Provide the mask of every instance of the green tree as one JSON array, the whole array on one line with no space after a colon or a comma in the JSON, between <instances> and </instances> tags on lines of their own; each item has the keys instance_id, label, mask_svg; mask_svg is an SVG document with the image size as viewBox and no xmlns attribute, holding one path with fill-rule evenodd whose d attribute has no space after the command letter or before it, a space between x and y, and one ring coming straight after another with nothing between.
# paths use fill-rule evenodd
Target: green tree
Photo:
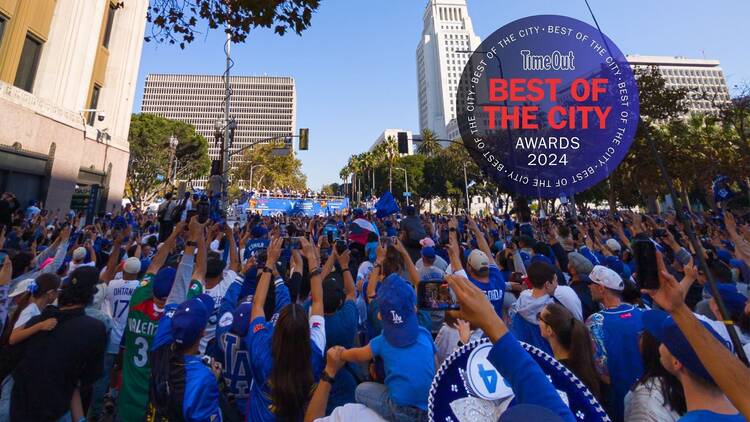
<instances>
[{"instance_id":1,"label":"green tree","mask_svg":"<svg viewBox=\"0 0 750 422\"><path fill-rule=\"evenodd\" d=\"M433 156L439 153L442 149L442 148L435 134L429 129L426 128L422 130L422 140L418 148L418 153L429 157Z\"/></svg>"},{"instance_id":2,"label":"green tree","mask_svg":"<svg viewBox=\"0 0 750 422\"><path fill-rule=\"evenodd\" d=\"M273 150L278 147L273 144L261 144L245 151L241 163L232 174L234 178L249 182L252 174L252 183L254 187L262 187L270 189L287 188L301 191L306 189L306 177L301 170L302 162L292 154L284 155L274 155Z\"/></svg>"},{"instance_id":3,"label":"green tree","mask_svg":"<svg viewBox=\"0 0 750 422\"><path fill-rule=\"evenodd\" d=\"M595 194L606 194L612 213L616 209L618 201L624 205L638 203L643 204L647 203L654 204L657 196L663 189L663 185L655 158L646 137L653 133L652 126L664 124L684 116L687 110L685 101L688 95L688 89L667 87L666 81L656 67L637 68L635 74L639 89L640 111L641 120L629 153L607 180L601 182L587 195L576 195L582 199L603 199L599 196L594 197Z\"/></svg>"},{"instance_id":4,"label":"green tree","mask_svg":"<svg viewBox=\"0 0 750 422\"><path fill-rule=\"evenodd\" d=\"M244 42L252 28L273 28L275 33L282 35L291 30L299 35L310 26L312 16L319 6L319 0L268 0L260 1L238 0L150 0L147 18L151 24L151 34L145 37L146 41L168 42L170 44L178 43L181 48L194 41L196 33L200 33L199 22L204 22L212 30L224 25L233 42Z\"/></svg>"},{"instance_id":5,"label":"green tree","mask_svg":"<svg viewBox=\"0 0 750 422\"><path fill-rule=\"evenodd\" d=\"M206 175L210 167L210 161L208 155L208 144L205 138L196 132L194 127L183 122L170 120L159 116L147 114L134 114L131 118L129 137L130 155L126 183L126 195L134 205L140 207L146 202L152 200L160 190L168 188L170 181L170 170L174 171L176 165L177 179L189 178L198 178ZM173 157L169 141L173 135L178 141L172 164L169 160Z\"/></svg>"},{"instance_id":6,"label":"green tree","mask_svg":"<svg viewBox=\"0 0 750 422\"><path fill-rule=\"evenodd\" d=\"M321 193L332 196L339 196L343 194L343 185L333 182L335 183L327 184L323 185L321 189Z\"/></svg>"},{"instance_id":7,"label":"green tree","mask_svg":"<svg viewBox=\"0 0 750 422\"><path fill-rule=\"evenodd\" d=\"M389 136L382 142L375 146L372 152L375 160L378 165L384 164L388 170L388 190L392 192L392 181L393 177L392 172L395 163L399 156L397 141L393 137Z\"/></svg>"}]
</instances>

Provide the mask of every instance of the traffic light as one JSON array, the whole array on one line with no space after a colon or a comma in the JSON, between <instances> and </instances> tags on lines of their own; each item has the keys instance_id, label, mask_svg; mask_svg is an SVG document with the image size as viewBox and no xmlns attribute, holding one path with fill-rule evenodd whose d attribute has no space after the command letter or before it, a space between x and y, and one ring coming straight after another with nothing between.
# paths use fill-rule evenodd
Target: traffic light
<instances>
[{"instance_id":1,"label":"traffic light","mask_svg":"<svg viewBox=\"0 0 750 422\"><path fill-rule=\"evenodd\" d=\"M398 148L398 152L401 154L409 154L408 136L407 132L398 132L397 134Z\"/></svg>"},{"instance_id":2,"label":"traffic light","mask_svg":"<svg viewBox=\"0 0 750 422\"><path fill-rule=\"evenodd\" d=\"M307 128L300 128L299 131L299 150L308 150L309 136L309 129Z\"/></svg>"}]
</instances>

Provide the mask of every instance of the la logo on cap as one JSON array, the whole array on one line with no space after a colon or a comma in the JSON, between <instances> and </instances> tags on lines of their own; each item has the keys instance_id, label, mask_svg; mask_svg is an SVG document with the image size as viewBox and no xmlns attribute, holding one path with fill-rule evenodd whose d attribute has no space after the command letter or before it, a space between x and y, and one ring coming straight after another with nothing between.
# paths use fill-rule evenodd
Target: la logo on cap
<instances>
[{"instance_id":1,"label":"la logo on cap","mask_svg":"<svg viewBox=\"0 0 750 422\"><path fill-rule=\"evenodd\" d=\"M392 323L395 324L402 324L403 322L402 317L399 316L394 310L390 310L392 317Z\"/></svg>"}]
</instances>

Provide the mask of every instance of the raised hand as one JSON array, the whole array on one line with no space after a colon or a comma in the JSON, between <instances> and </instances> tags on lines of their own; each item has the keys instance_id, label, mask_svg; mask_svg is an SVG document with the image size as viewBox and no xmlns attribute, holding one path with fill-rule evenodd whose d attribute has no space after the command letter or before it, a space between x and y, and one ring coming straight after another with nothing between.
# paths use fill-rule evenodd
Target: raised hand
<instances>
[{"instance_id":1,"label":"raised hand","mask_svg":"<svg viewBox=\"0 0 750 422\"><path fill-rule=\"evenodd\" d=\"M661 308L668 312L672 313L682 306L686 306L684 300L683 291L678 281L667 271L660 252L657 252L657 265L659 272L659 279L660 285L658 289L641 289L642 293L648 294Z\"/></svg>"},{"instance_id":2,"label":"raised hand","mask_svg":"<svg viewBox=\"0 0 750 422\"><path fill-rule=\"evenodd\" d=\"M10 283L12 275L13 270L13 266L9 256L6 255L3 261L2 269L0 267L0 286L6 285L6 284Z\"/></svg>"},{"instance_id":3,"label":"raised hand","mask_svg":"<svg viewBox=\"0 0 750 422\"><path fill-rule=\"evenodd\" d=\"M455 294L460 305L460 313L463 319L482 329L488 336L494 343L507 332L507 328L497 314L494 308L483 291L478 288L465 278L454 274L446 277L446 280Z\"/></svg>"},{"instance_id":4,"label":"raised hand","mask_svg":"<svg viewBox=\"0 0 750 422\"><path fill-rule=\"evenodd\" d=\"M267 261L266 259L267 265L275 265L279 258L281 254L283 243L283 238L273 237L270 242L269 246L267 250Z\"/></svg>"}]
</instances>

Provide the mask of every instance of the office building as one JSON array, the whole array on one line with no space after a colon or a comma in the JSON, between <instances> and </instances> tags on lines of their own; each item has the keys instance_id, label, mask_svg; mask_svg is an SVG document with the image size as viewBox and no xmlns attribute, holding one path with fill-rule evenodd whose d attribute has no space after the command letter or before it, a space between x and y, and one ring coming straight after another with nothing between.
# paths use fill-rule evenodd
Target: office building
<instances>
[{"instance_id":1,"label":"office building","mask_svg":"<svg viewBox=\"0 0 750 422\"><path fill-rule=\"evenodd\" d=\"M292 135L296 129L296 95L294 79L290 77L264 76L229 76L232 92L230 107L230 117L234 118L237 124L230 153L240 149L255 141ZM151 74L146 78L141 111L190 124L208 140L211 160L220 158L219 144L214 141L215 123L224 117L225 84L222 75L199 75ZM193 187L204 188L208 177L189 181ZM241 160L242 154L237 154L230 159L235 168ZM190 175L180 174L177 168L179 180L190 179Z\"/></svg>"},{"instance_id":2,"label":"office building","mask_svg":"<svg viewBox=\"0 0 750 422\"><path fill-rule=\"evenodd\" d=\"M14 191L23 207L31 200L42 201L47 209L88 208L92 211L112 210L121 204L127 171L129 149L127 140L144 35L148 0L0 0L0 191Z\"/></svg>"},{"instance_id":3,"label":"office building","mask_svg":"<svg viewBox=\"0 0 750 422\"><path fill-rule=\"evenodd\" d=\"M439 139L447 139L448 135L446 126L451 120L456 118L456 94L460 77L471 54L480 45L480 40L474 32L471 19L469 15L465 0L429 0L423 16L424 23L422 35L416 51L419 113L420 129L430 128Z\"/></svg>"},{"instance_id":4,"label":"office building","mask_svg":"<svg viewBox=\"0 0 750 422\"><path fill-rule=\"evenodd\" d=\"M655 66L664 78L668 88L685 88L689 90L688 99L686 105L690 113L718 114L721 105L727 103L730 99L725 76L718 60L696 59L690 59L683 57L627 55L626 58L634 69Z\"/></svg>"},{"instance_id":5,"label":"office building","mask_svg":"<svg viewBox=\"0 0 750 422\"><path fill-rule=\"evenodd\" d=\"M416 134L414 139L411 131L403 129L385 129L376 139L369 149L370 152L374 150L378 145L384 142L389 139L397 141L399 132L403 132L407 133L408 141L409 139L408 148L409 153L404 155L412 155L416 153L417 144L421 141L421 137Z\"/></svg>"}]
</instances>

